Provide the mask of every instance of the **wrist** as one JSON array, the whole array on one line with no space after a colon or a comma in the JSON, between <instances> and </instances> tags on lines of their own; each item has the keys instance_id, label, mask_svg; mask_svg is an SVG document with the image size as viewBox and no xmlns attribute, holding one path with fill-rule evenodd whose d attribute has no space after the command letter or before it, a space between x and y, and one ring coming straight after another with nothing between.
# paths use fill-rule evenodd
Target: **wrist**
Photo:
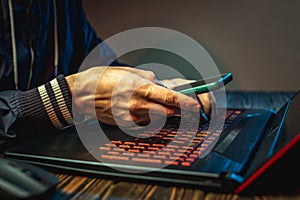
<instances>
[{"instance_id":1,"label":"wrist","mask_svg":"<svg viewBox=\"0 0 300 200\"><path fill-rule=\"evenodd\" d=\"M40 120L43 119L48 118L52 124L54 126L58 129L63 129L68 126L73 125L72 108L72 100L68 85L63 75L59 75L58 77L47 83L34 89L25 92L21 92L20 97L21 112L19 114L19 118L31 118Z\"/></svg>"},{"instance_id":2,"label":"wrist","mask_svg":"<svg viewBox=\"0 0 300 200\"><path fill-rule=\"evenodd\" d=\"M73 92L73 90L76 78L76 74L71 75L67 76L66 75L65 80L67 85L71 96L72 96Z\"/></svg>"},{"instance_id":3,"label":"wrist","mask_svg":"<svg viewBox=\"0 0 300 200\"><path fill-rule=\"evenodd\" d=\"M77 76L77 74L72 74L74 75L70 75L66 77L65 76L65 80L69 90L69 92L72 98L72 108L74 123L80 123L85 120L85 116L84 112L81 107L80 104L77 99L78 99L78 90L76 93L75 88L75 83ZM76 95L77 93L77 97L76 99Z\"/></svg>"}]
</instances>

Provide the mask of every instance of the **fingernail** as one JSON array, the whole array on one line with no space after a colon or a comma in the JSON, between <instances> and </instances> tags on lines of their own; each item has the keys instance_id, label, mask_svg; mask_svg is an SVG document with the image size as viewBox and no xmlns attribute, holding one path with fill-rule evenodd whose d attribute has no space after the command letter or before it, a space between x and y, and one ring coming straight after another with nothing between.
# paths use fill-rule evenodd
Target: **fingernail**
<instances>
[{"instance_id":1,"label":"fingernail","mask_svg":"<svg viewBox=\"0 0 300 200\"><path fill-rule=\"evenodd\" d=\"M198 103L194 106L194 110L198 112L200 109L201 111L201 107Z\"/></svg>"}]
</instances>

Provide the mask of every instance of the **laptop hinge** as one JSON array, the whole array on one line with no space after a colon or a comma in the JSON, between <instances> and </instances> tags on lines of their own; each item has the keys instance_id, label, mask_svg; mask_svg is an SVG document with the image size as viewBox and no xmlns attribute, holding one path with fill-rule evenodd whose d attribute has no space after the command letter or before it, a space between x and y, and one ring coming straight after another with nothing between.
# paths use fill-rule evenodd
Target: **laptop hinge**
<instances>
[{"instance_id":1,"label":"laptop hinge","mask_svg":"<svg viewBox=\"0 0 300 200\"><path fill-rule=\"evenodd\" d=\"M231 192L236 188L244 181L244 177L236 173L230 172L223 172L220 177L221 179L221 183L222 187L224 187L226 191Z\"/></svg>"}]
</instances>

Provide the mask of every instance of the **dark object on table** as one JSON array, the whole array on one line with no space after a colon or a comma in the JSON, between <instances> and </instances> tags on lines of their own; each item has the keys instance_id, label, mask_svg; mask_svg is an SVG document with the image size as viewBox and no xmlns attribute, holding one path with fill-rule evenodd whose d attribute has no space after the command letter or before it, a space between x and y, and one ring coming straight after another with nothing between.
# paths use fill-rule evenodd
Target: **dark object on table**
<instances>
[{"instance_id":1,"label":"dark object on table","mask_svg":"<svg viewBox=\"0 0 300 200\"><path fill-rule=\"evenodd\" d=\"M59 181L55 176L40 168L30 164L25 163L18 161L9 160L9 159L0 158L0 198L3 199L45 199L50 197L55 188Z\"/></svg>"}]
</instances>

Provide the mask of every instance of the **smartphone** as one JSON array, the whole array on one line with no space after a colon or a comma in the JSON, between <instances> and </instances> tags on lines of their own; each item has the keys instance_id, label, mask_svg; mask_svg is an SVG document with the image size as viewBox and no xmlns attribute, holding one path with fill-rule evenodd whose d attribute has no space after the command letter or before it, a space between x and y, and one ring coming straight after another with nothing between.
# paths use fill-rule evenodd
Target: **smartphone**
<instances>
[{"instance_id":1,"label":"smartphone","mask_svg":"<svg viewBox=\"0 0 300 200\"><path fill-rule=\"evenodd\" d=\"M218 76L216 76L206 79L200 80L187 84L175 87L173 90L177 91L183 94L189 95L190 94L198 94L205 93L211 91L216 90L224 86L230 82L233 78L231 73L226 73Z\"/></svg>"}]
</instances>

